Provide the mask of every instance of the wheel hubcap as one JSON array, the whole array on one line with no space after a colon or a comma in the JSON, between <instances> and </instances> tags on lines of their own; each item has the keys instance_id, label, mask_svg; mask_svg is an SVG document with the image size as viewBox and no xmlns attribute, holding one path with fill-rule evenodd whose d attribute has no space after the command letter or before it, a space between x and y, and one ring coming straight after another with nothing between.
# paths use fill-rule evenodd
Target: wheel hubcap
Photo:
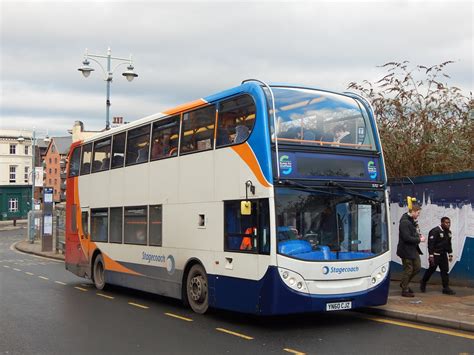
<instances>
[{"instance_id":1,"label":"wheel hubcap","mask_svg":"<svg viewBox=\"0 0 474 355\"><path fill-rule=\"evenodd\" d=\"M202 303L205 297L205 293L204 290L205 286L203 277L201 275L197 275L190 280L190 295L193 300L193 301L197 302Z\"/></svg>"}]
</instances>

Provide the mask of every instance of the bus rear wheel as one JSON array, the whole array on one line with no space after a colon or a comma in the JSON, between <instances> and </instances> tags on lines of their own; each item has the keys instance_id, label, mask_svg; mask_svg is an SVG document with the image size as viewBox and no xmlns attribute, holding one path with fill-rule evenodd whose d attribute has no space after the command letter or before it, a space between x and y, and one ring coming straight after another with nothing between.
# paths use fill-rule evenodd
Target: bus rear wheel
<instances>
[{"instance_id":1,"label":"bus rear wheel","mask_svg":"<svg viewBox=\"0 0 474 355\"><path fill-rule=\"evenodd\" d=\"M193 311L199 314L203 314L207 311L208 307L208 284L207 275L204 269L201 265L197 264L192 266L187 276L186 290L188 303L191 307Z\"/></svg>"},{"instance_id":2,"label":"bus rear wheel","mask_svg":"<svg viewBox=\"0 0 474 355\"><path fill-rule=\"evenodd\" d=\"M100 290L104 289L105 285L105 270L103 258L101 254L97 255L97 256L94 261L93 270L93 279L95 287L99 290Z\"/></svg>"}]
</instances>

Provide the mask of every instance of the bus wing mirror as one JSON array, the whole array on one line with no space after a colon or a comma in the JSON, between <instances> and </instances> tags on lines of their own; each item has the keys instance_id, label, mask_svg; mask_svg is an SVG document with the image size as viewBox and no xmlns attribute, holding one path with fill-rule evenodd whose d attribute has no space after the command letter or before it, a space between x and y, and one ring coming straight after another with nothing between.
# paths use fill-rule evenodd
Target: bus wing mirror
<instances>
[{"instance_id":1,"label":"bus wing mirror","mask_svg":"<svg viewBox=\"0 0 474 355\"><path fill-rule=\"evenodd\" d=\"M251 215L251 201L241 201L241 215Z\"/></svg>"}]
</instances>

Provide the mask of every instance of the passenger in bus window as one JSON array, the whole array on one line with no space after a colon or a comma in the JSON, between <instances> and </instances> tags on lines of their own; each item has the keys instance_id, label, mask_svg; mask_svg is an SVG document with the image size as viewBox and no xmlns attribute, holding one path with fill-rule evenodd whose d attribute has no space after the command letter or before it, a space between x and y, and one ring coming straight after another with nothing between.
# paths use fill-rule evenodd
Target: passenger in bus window
<instances>
[{"instance_id":1,"label":"passenger in bus window","mask_svg":"<svg viewBox=\"0 0 474 355\"><path fill-rule=\"evenodd\" d=\"M344 125L340 124L335 127L334 132L334 142L339 143L353 143L353 141L352 134L348 131Z\"/></svg>"},{"instance_id":2,"label":"passenger in bus window","mask_svg":"<svg viewBox=\"0 0 474 355\"><path fill-rule=\"evenodd\" d=\"M170 136L169 132L164 131L153 143L153 144L151 156L152 159L156 159L164 156L168 156L170 152Z\"/></svg>"},{"instance_id":3,"label":"passenger in bus window","mask_svg":"<svg viewBox=\"0 0 474 355\"><path fill-rule=\"evenodd\" d=\"M332 250L336 247L339 247L338 238L342 234L340 229L342 228L342 222L334 207L327 205L324 210L320 214L319 225L317 229L320 236L319 245L323 245L330 246Z\"/></svg>"},{"instance_id":4,"label":"passenger in bus window","mask_svg":"<svg viewBox=\"0 0 474 355\"><path fill-rule=\"evenodd\" d=\"M236 135L235 133L234 143L236 143L237 144L245 141L248 137L250 133L250 131L248 127L244 125L239 125L235 127Z\"/></svg>"},{"instance_id":5,"label":"passenger in bus window","mask_svg":"<svg viewBox=\"0 0 474 355\"><path fill-rule=\"evenodd\" d=\"M217 146L230 145L233 141L232 136L234 132L233 131L235 124L234 119L230 113L223 113L221 117L219 118L217 134L216 145Z\"/></svg>"},{"instance_id":6,"label":"passenger in bus window","mask_svg":"<svg viewBox=\"0 0 474 355\"><path fill-rule=\"evenodd\" d=\"M252 236L254 236L256 232L256 228L254 227L250 227L246 229L240 246L240 250L252 250Z\"/></svg>"},{"instance_id":7,"label":"passenger in bus window","mask_svg":"<svg viewBox=\"0 0 474 355\"><path fill-rule=\"evenodd\" d=\"M107 157L103 159L102 162L100 169L101 170L107 170L109 169L110 161L110 157Z\"/></svg>"},{"instance_id":8,"label":"passenger in bus window","mask_svg":"<svg viewBox=\"0 0 474 355\"><path fill-rule=\"evenodd\" d=\"M148 147L146 147L138 150L137 159L136 158L136 163L139 163L144 162L148 160Z\"/></svg>"}]
</instances>

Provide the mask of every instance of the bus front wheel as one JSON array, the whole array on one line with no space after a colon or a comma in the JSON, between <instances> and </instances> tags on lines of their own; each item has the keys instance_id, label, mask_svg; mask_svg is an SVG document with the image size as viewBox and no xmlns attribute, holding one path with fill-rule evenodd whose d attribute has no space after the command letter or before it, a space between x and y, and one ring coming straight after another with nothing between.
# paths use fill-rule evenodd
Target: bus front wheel
<instances>
[{"instance_id":1,"label":"bus front wheel","mask_svg":"<svg viewBox=\"0 0 474 355\"><path fill-rule=\"evenodd\" d=\"M187 276L186 293L187 291L187 300L193 311L199 314L203 314L207 311L208 307L208 282L206 273L204 269L200 264L197 264L192 266Z\"/></svg>"},{"instance_id":2,"label":"bus front wheel","mask_svg":"<svg viewBox=\"0 0 474 355\"><path fill-rule=\"evenodd\" d=\"M101 254L99 254L95 259L93 269L93 278L95 287L99 290L100 290L104 289L105 285L105 270L103 258Z\"/></svg>"}]
</instances>

